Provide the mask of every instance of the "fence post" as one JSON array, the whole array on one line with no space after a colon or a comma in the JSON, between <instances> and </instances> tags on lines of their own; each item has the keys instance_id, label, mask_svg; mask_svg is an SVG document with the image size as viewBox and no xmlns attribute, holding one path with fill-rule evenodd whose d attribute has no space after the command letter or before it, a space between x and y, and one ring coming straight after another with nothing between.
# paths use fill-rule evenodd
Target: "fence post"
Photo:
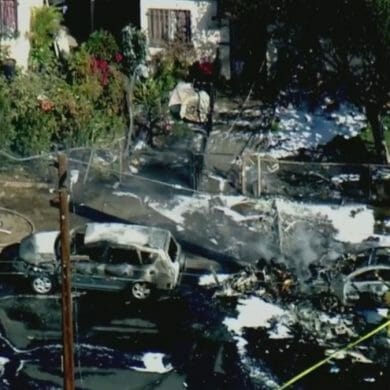
<instances>
[{"instance_id":1,"label":"fence post","mask_svg":"<svg viewBox=\"0 0 390 390\"><path fill-rule=\"evenodd\" d=\"M246 193L246 160L245 155L242 155L242 159L241 176L242 194L245 195Z\"/></svg>"},{"instance_id":2,"label":"fence post","mask_svg":"<svg viewBox=\"0 0 390 390\"><path fill-rule=\"evenodd\" d=\"M95 155L95 151L94 147L92 147L90 153L88 164L86 170L83 181L83 184L86 184L88 179L90 168L93 161L94 155Z\"/></svg>"},{"instance_id":3,"label":"fence post","mask_svg":"<svg viewBox=\"0 0 390 390\"><path fill-rule=\"evenodd\" d=\"M260 154L257 154L257 196L260 197L261 195L262 190L261 179L262 177L261 172L261 158Z\"/></svg>"},{"instance_id":4,"label":"fence post","mask_svg":"<svg viewBox=\"0 0 390 390\"><path fill-rule=\"evenodd\" d=\"M372 177L371 164L369 164L367 165L368 171L368 201L372 202L372 184L371 186Z\"/></svg>"},{"instance_id":5,"label":"fence post","mask_svg":"<svg viewBox=\"0 0 390 390\"><path fill-rule=\"evenodd\" d=\"M195 159L195 155L192 151L191 154L191 169L192 185L193 189L197 190L197 175Z\"/></svg>"},{"instance_id":6,"label":"fence post","mask_svg":"<svg viewBox=\"0 0 390 390\"><path fill-rule=\"evenodd\" d=\"M118 143L119 151L118 149L119 163L119 181L120 185L122 183L123 167L123 160L124 156L123 149L122 141L119 141Z\"/></svg>"},{"instance_id":7,"label":"fence post","mask_svg":"<svg viewBox=\"0 0 390 390\"><path fill-rule=\"evenodd\" d=\"M208 116L207 131L208 135L211 133L213 126L214 103L214 95L215 91L214 90L214 86L212 82L209 82L208 84L209 96L209 111Z\"/></svg>"}]
</instances>

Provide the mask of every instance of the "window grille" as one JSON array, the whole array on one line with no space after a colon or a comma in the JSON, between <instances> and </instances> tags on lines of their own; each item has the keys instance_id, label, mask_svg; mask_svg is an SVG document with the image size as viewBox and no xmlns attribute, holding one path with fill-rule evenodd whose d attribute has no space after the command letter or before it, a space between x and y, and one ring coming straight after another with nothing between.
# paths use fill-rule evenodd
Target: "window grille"
<instances>
[{"instance_id":1,"label":"window grille","mask_svg":"<svg viewBox=\"0 0 390 390\"><path fill-rule=\"evenodd\" d=\"M17 19L17 0L0 0L0 36L6 35L4 36L12 35L16 34L18 30Z\"/></svg>"},{"instance_id":2,"label":"window grille","mask_svg":"<svg viewBox=\"0 0 390 390\"><path fill-rule=\"evenodd\" d=\"M186 43L191 42L191 16L190 11L186 10L153 9L149 9L148 14L148 34L151 45L160 46L166 43L174 41L180 41Z\"/></svg>"}]
</instances>

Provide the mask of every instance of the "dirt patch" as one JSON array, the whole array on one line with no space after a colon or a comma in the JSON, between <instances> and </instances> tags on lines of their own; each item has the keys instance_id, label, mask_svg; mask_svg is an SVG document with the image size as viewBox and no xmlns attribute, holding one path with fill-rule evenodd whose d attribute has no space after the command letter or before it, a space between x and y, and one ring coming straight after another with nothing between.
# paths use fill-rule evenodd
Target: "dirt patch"
<instances>
[{"instance_id":1,"label":"dirt patch","mask_svg":"<svg viewBox=\"0 0 390 390\"><path fill-rule=\"evenodd\" d=\"M18 186L13 182L14 186L4 187L0 190L0 207L4 209L10 210L22 215L34 225L36 231L43 230L55 230L59 229L59 210L50 204L50 200L56 196L55 192L51 192L48 188L38 188L41 186ZM8 217L4 220L5 224L2 229L7 230L12 230L12 237L16 242L31 232L27 222L22 218L11 217L11 213L7 213ZM83 223L85 219L71 214L70 219L71 227ZM10 243L10 237L6 237L7 243ZM5 233L1 236L9 236L9 234ZM5 225L9 223L9 229Z\"/></svg>"}]
</instances>

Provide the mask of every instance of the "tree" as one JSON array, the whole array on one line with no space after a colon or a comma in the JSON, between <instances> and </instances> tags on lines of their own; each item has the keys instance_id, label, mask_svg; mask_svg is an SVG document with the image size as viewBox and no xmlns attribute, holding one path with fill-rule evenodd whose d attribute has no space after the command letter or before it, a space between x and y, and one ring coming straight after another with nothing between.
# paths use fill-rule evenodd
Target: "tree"
<instances>
[{"instance_id":1,"label":"tree","mask_svg":"<svg viewBox=\"0 0 390 390\"><path fill-rule=\"evenodd\" d=\"M378 162L389 163L389 158L384 139L383 114L385 105L389 99L389 78L387 68L389 62L390 16L390 0L272 0L223 0L223 10L227 16L245 26L246 39L252 46L247 50L255 54L246 57L247 61L253 61L252 68L258 67L260 63L266 60L266 47L271 42L277 45L278 52L277 61L267 74L251 72L251 78L257 77L258 89L265 102L274 102L280 91L295 79L302 90L310 90L314 97L319 93L318 86L320 80L323 88L342 88L351 100L364 107L372 130ZM254 36L258 37L261 29L265 41L250 38Z\"/></svg>"}]
</instances>

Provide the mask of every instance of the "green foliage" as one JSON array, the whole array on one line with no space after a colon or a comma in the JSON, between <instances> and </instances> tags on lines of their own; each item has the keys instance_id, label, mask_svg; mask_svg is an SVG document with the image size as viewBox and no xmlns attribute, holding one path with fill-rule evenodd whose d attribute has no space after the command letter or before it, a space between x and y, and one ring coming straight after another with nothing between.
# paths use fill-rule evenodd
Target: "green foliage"
<instances>
[{"instance_id":1,"label":"green foliage","mask_svg":"<svg viewBox=\"0 0 390 390\"><path fill-rule=\"evenodd\" d=\"M2 148L8 149L11 141L14 137L14 133L15 129L12 123L11 118L11 112L12 114L9 96L9 91L6 80L0 76L0 145L2 145Z\"/></svg>"},{"instance_id":2,"label":"green foliage","mask_svg":"<svg viewBox=\"0 0 390 390\"><path fill-rule=\"evenodd\" d=\"M0 41L0 62L4 60L5 59L9 58L10 54L10 49L8 45L2 45Z\"/></svg>"},{"instance_id":3,"label":"green foliage","mask_svg":"<svg viewBox=\"0 0 390 390\"><path fill-rule=\"evenodd\" d=\"M361 133L359 135L362 140L367 144L368 148L373 150L374 148L374 141L372 129L369 125L367 128L363 129ZM388 115L383 118L383 123L385 130L384 139L386 143L388 150L390 150L390 116Z\"/></svg>"},{"instance_id":4,"label":"green foliage","mask_svg":"<svg viewBox=\"0 0 390 390\"><path fill-rule=\"evenodd\" d=\"M33 154L50 149L52 135L56 133L57 129L55 118L52 111L46 107L44 102L49 102L49 98L45 94L48 80L33 74L27 74L25 75L20 75L13 80L10 84L9 97L12 110L11 121L15 130L11 145L14 152L21 155Z\"/></svg>"},{"instance_id":5,"label":"green foliage","mask_svg":"<svg viewBox=\"0 0 390 390\"><path fill-rule=\"evenodd\" d=\"M152 140L154 135L168 132L169 126L167 119L169 110L168 108L169 94L174 88L179 80L185 79L188 74L190 66L196 57L194 50L191 46L181 43L172 43L165 48L162 52L152 58L152 62L151 66L153 73L147 80L137 82L135 87L134 98L136 104L138 108L136 117L138 122L143 124L144 128L148 130L149 134L149 139Z\"/></svg>"},{"instance_id":6,"label":"green foliage","mask_svg":"<svg viewBox=\"0 0 390 390\"><path fill-rule=\"evenodd\" d=\"M387 48L388 52L390 49L390 0L374 0L369 3L375 19L377 27L378 27L379 35L383 42L383 46Z\"/></svg>"},{"instance_id":7,"label":"green foliage","mask_svg":"<svg viewBox=\"0 0 390 390\"><path fill-rule=\"evenodd\" d=\"M140 30L130 24L123 28L122 33L122 46L124 58L124 71L127 76L130 77L132 76L137 66L145 62L147 51L147 42L145 34Z\"/></svg>"},{"instance_id":8,"label":"green foliage","mask_svg":"<svg viewBox=\"0 0 390 390\"><path fill-rule=\"evenodd\" d=\"M42 6L33 10L31 21L30 36L31 46L30 55L31 65L33 69L47 69L51 67L55 61L55 55L53 49L53 42L55 37L60 30L61 24L63 18L61 13L55 6Z\"/></svg>"},{"instance_id":9,"label":"green foliage","mask_svg":"<svg viewBox=\"0 0 390 390\"><path fill-rule=\"evenodd\" d=\"M167 95L164 89L164 85L159 79L155 78L150 78L145 81L141 83L138 83L135 89L134 94L135 103L139 106L139 116L141 116L151 125L159 120L163 116L164 116L167 110Z\"/></svg>"},{"instance_id":10,"label":"green foliage","mask_svg":"<svg viewBox=\"0 0 390 390\"><path fill-rule=\"evenodd\" d=\"M92 63L93 57L88 52L85 45L81 45L80 49L75 52L69 59L68 65L70 73L69 75L70 81L74 86L75 91L79 97L79 95L84 95L93 101L97 101L103 92L103 87L99 80L99 74L92 72Z\"/></svg>"},{"instance_id":11,"label":"green foliage","mask_svg":"<svg viewBox=\"0 0 390 390\"><path fill-rule=\"evenodd\" d=\"M94 57L103 59L107 61L112 61L115 57L115 55L119 52L119 48L113 35L105 30L100 30L92 33L89 37L85 45L86 51Z\"/></svg>"},{"instance_id":12,"label":"green foliage","mask_svg":"<svg viewBox=\"0 0 390 390\"><path fill-rule=\"evenodd\" d=\"M29 155L49 151L54 145L79 146L110 142L119 132L123 135L126 119L124 114L125 102L124 76L120 71L116 62L96 61L95 57L89 53L85 44L69 56L61 68L53 61L55 71L43 72L35 67L30 73L18 74L13 80L6 82L0 78L0 141L3 146L8 146L11 151L19 155ZM61 74L58 69L64 70Z\"/></svg>"},{"instance_id":13,"label":"green foliage","mask_svg":"<svg viewBox=\"0 0 390 390\"><path fill-rule=\"evenodd\" d=\"M95 62L95 57L88 53L86 45L82 45L79 50L72 55L69 60L69 69L68 82L57 97L58 113L61 120L61 138L66 140L69 145L89 145L112 138L116 134L123 131L125 124L124 108L125 104L124 75L119 71L115 63L107 64L105 70L107 79L102 84L102 76L99 70L92 66Z\"/></svg>"},{"instance_id":14,"label":"green foliage","mask_svg":"<svg viewBox=\"0 0 390 390\"><path fill-rule=\"evenodd\" d=\"M190 45L180 42L173 42L168 45L159 53L154 56L152 60L152 66L155 72L155 77L161 80L165 86L165 90L172 90L179 80L185 80L188 76L190 67L196 59L196 54L194 48Z\"/></svg>"},{"instance_id":15,"label":"green foliage","mask_svg":"<svg viewBox=\"0 0 390 390\"><path fill-rule=\"evenodd\" d=\"M187 123L175 121L172 126L172 136L175 138L182 138L187 136L191 134L192 132Z\"/></svg>"}]
</instances>

